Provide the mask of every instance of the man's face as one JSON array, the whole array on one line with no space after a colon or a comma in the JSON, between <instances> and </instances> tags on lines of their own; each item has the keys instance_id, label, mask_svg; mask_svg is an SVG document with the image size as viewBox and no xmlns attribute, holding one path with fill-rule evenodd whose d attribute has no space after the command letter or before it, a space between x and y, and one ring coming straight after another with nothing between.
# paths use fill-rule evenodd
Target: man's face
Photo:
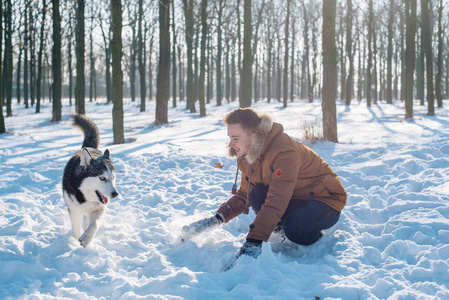
<instances>
[{"instance_id":1,"label":"man's face","mask_svg":"<svg viewBox=\"0 0 449 300\"><path fill-rule=\"evenodd\" d=\"M230 138L229 148L232 148L238 157L242 157L247 154L248 151L250 147L252 138L252 135L248 135L242 128L240 123L236 124L229 124L227 127L228 135Z\"/></svg>"}]
</instances>

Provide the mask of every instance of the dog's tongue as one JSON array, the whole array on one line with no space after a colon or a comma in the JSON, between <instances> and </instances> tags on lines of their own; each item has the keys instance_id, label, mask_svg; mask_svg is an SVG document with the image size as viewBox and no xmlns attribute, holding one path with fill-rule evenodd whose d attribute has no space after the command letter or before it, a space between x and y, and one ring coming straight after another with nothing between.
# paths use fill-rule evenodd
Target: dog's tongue
<instances>
[{"instance_id":1,"label":"dog's tongue","mask_svg":"<svg viewBox=\"0 0 449 300\"><path fill-rule=\"evenodd\" d=\"M108 198L101 194L100 195L104 204L107 204L109 200Z\"/></svg>"},{"instance_id":2,"label":"dog's tongue","mask_svg":"<svg viewBox=\"0 0 449 300\"><path fill-rule=\"evenodd\" d=\"M103 204L107 204L109 200L108 198L103 195L103 194L98 191L97 192L97 193L101 199L101 201Z\"/></svg>"}]
</instances>

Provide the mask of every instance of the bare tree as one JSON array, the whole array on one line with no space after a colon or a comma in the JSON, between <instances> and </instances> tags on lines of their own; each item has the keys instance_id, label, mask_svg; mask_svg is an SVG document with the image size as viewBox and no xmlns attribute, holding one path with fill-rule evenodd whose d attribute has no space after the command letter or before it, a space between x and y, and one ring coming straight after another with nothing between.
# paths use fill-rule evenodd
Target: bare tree
<instances>
[{"instance_id":1,"label":"bare tree","mask_svg":"<svg viewBox=\"0 0 449 300\"><path fill-rule=\"evenodd\" d=\"M53 101L53 106L52 121L54 122L62 120L62 105L61 101L62 93L62 80L61 59L62 61L61 52L61 43L60 6L59 0L52 0L53 8L53 43L52 60L53 82L53 89L52 93Z\"/></svg>"},{"instance_id":2,"label":"bare tree","mask_svg":"<svg viewBox=\"0 0 449 300\"><path fill-rule=\"evenodd\" d=\"M335 42L335 29L336 7L336 0L327 0L323 2L323 16L322 39L323 61L323 100L322 104L323 122L323 135L324 139L337 143L338 141L337 127L336 110L336 105L335 101L336 97L337 73L337 52Z\"/></svg>"},{"instance_id":3,"label":"bare tree","mask_svg":"<svg viewBox=\"0 0 449 300\"><path fill-rule=\"evenodd\" d=\"M193 46L194 26L195 22L194 17L194 0L182 0L183 4L185 24L185 36L187 52L187 78L186 93L187 95L186 108L190 110L191 113L196 112L195 105L196 100L195 97L194 74L193 65Z\"/></svg>"},{"instance_id":4,"label":"bare tree","mask_svg":"<svg viewBox=\"0 0 449 300\"><path fill-rule=\"evenodd\" d=\"M95 97L95 101L96 99L96 72L95 68L96 56L94 52L94 34L93 34L95 27L95 20L94 7L95 3L93 1L89 4L91 4L91 11L90 22L89 35L90 43L89 47L90 73L89 95L89 100L91 103Z\"/></svg>"},{"instance_id":5,"label":"bare tree","mask_svg":"<svg viewBox=\"0 0 449 300\"><path fill-rule=\"evenodd\" d=\"M120 144L125 143L124 132L124 123L123 100L123 78L121 65L122 59L122 9L121 0L111 0L111 22L112 38L111 43L112 65L112 94L113 108L112 112L113 126L113 140L114 144Z\"/></svg>"},{"instance_id":6,"label":"bare tree","mask_svg":"<svg viewBox=\"0 0 449 300\"><path fill-rule=\"evenodd\" d=\"M3 15L3 5L0 4L0 134L2 134L6 132L4 119L3 112L3 82L2 53L1 48L2 50L3 34L3 23L1 19Z\"/></svg>"},{"instance_id":7,"label":"bare tree","mask_svg":"<svg viewBox=\"0 0 449 300\"><path fill-rule=\"evenodd\" d=\"M170 4L171 0L159 0L159 35L160 39L159 44L159 65L157 81L156 110L155 126L159 126L163 124L168 124L168 108L170 81Z\"/></svg>"},{"instance_id":8,"label":"bare tree","mask_svg":"<svg viewBox=\"0 0 449 300\"><path fill-rule=\"evenodd\" d=\"M69 14L68 19L68 24L67 45L67 51L68 63L68 67L69 95L69 104L71 107L72 103L73 81L73 76L72 55L73 33L72 11L73 11L72 7L69 6L68 11ZM67 5L71 5L71 3L66 3Z\"/></svg>"},{"instance_id":9,"label":"bare tree","mask_svg":"<svg viewBox=\"0 0 449 300\"><path fill-rule=\"evenodd\" d=\"M47 7L46 0L42 0L42 18L40 32L40 43L38 57L37 75L36 88L36 113L40 113L41 93L42 70L42 58L44 49L45 33L45 23L46 23L45 19L47 11Z\"/></svg>"},{"instance_id":10,"label":"bare tree","mask_svg":"<svg viewBox=\"0 0 449 300\"><path fill-rule=\"evenodd\" d=\"M206 56L206 43L208 30L207 19L207 8L208 0L201 0L201 18L202 34L201 39L200 62L200 69L199 84L199 89L200 116L206 116L205 97L205 90ZM218 104L218 100L217 98L217 106ZM218 88L218 82L217 85Z\"/></svg>"},{"instance_id":11,"label":"bare tree","mask_svg":"<svg viewBox=\"0 0 449 300\"><path fill-rule=\"evenodd\" d=\"M432 117L435 113L434 108L434 92L433 75L434 77L433 68L433 63L432 40L432 31L430 21L429 0L421 0L422 8L422 23L423 37L422 46L424 50L426 61L426 85L427 83L426 91L428 107L427 115Z\"/></svg>"},{"instance_id":12,"label":"bare tree","mask_svg":"<svg viewBox=\"0 0 449 300\"><path fill-rule=\"evenodd\" d=\"M373 0L369 0L368 17L368 22L367 26L368 28L368 33L367 37L368 41L368 54L367 59L366 82L366 86L365 84L366 93L365 91L366 97L367 107L371 107L371 103L372 95L371 97L372 88L371 83L372 85L372 76L373 54L372 48L373 34L373 29L374 31L373 25L374 19L373 4Z\"/></svg>"},{"instance_id":13,"label":"bare tree","mask_svg":"<svg viewBox=\"0 0 449 300\"><path fill-rule=\"evenodd\" d=\"M84 12L85 0L77 0L76 15L76 52L76 77L75 90L76 112L79 114L85 114L85 83L84 66L85 62L84 55L85 48L84 35Z\"/></svg>"},{"instance_id":14,"label":"bare tree","mask_svg":"<svg viewBox=\"0 0 449 300\"><path fill-rule=\"evenodd\" d=\"M417 21L416 16L417 0L406 0L406 11L408 15L406 22L406 38L405 61L405 66L404 95L406 113L405 114L405 118L413 118L413 90L414 82L415 54L415 41L416 27Z\"/></svg>"},{"instance_id":15,"label":"bare tree","mask_svg":"<svg viewBox=\"0 0 449 300\"><path fill-rule=\"evenodd\" d=\"M139 42L138 51L138 57L140 81L140 98L141 102L140 107L140 111L142 112L146 110L146 104L145 106L146 96L146 68L144 56L145 52L145 46L143 30L143 19L144 15L143 8L143 0L139 0L138 26L138 44Z\"/></svg>"},{"instance_id":16,"label":"bare tree","mask_svg":"<svg viewBox=\"0 0 449 300\"><path fill-rule=\"evenodd\" d=\"M216 94L217 106L221 106L222 104L223 93L222 90L222 57L223 49L222 38L223 16L223 12L226 4L226 0L219 0L217 9L216 7L217 13L217 45L216 68L216 75L217 73L216 81Z\"/></svg>"},{"instance_id":17,"label":"bare tree","mask_svg":"<svg viewBox=\"0 0 449 300\"><path fill-rule=\"evenodd\" d=\"M437 35L438 39L438 43L437 66L437 74L435 80L435 96L437 99L437 106L439 107L443 107L443 99L441 85L442 77L443 69L442 71L443 65L443 28L442 24L443 6L443 2L444 1L440 0L440 5L438 11L438 31ZM446 74L446 77L449 77L449 74Z\"/></svg>"},{"instance_id":18,"label":"bare tree","mask_svg":"<svg viewBox=\"0 0 449 300\"><path fill-rule=\"evenodd\" d=\"M243 50L243 59L241 76L240 81L240 107L250 107L252 98L252 62L251 41L252 37L251 4L252 0L244 0L244 27Z\"/></svg>"},{"instance_id":19,"label":"bare tree","mask_svg":"<svg viewBox=\"0 0 449 300\"><path fill-rule=\"evenodd\" d=\"M390 0L389 10L388 27L388 37L387 64L387 78L386 99L387 103L392 104L392 69L393 49L393 24L395 16L394 12L395 12L394 8L395 4L394 0Z\"/></svg>"},{"instance_id":20,"label":"bare tree","mask_svg":"<svg viewBox=\"0 0 449 300\"><path fill-rule=\"evenodd\" d=\"M173 0L172 11L172 63L172 102L173 108L177 107L177 74L176 53L176 38L177 38L175 22L175 4Z\"/></svg>"},{"instance_id":21,"label":"bare tree","mask_svg":"<svg viewBox=\"0 0 449 300\"><path fill-rule=\"evenodd\" d=\"M285 21L285 39L284 64L283 85L283 107L285 108L287 107L288 91L288 66L289 44L288 42L289 38L290 8L291 4L291 0L287 0L287 13Z\"/></svg>"},{"instance_id":22,"label":"bare tree","mask_svg":"<svg viewBox=\"0 0 449 300\"><path fill-rule=\"evenodd\" d=\"M103 19L109 19L109 15L108 17L103 16L101 12L99 12L98 16L100 28L102 33L103 41L104 56L105 60L104 65L105 63L105 75L106 91L107 103L110 103L112 100L112 96L111 69L111 30L107 30L108 33L106 34L103 24Z\"/></svg>"},{"instance_id":23,"label":"bare tree","mask_svg":"<svg viewBox=\"0 0 449 300\"><path fill-rule=\"evenodd\" d=\"M347 80L346 82L345 105L350 105L352 98L354 94L354 54L353 47L354 49L352 32L353 24L353 13L352 0L347 0L347 4L346 27L346 43L345 47L347 55L349 62L349 67Z\"/></svg>"}]
</instances>

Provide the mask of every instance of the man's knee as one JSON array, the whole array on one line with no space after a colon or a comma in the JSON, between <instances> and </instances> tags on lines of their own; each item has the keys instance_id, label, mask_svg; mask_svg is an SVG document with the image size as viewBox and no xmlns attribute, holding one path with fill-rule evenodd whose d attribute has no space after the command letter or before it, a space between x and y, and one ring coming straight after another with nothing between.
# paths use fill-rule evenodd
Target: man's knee
<instances>
[{"instance_id":1,"label":"man's knee","mask_svg":"<svg viewBox=\"0 0 449 300\"><path fill-rule=\"evenodd\" d=\"M269 187L261 184L257 184L252 190L249 195L249 200L253 209L256 214L260 211L261 207L264 203L267 196L267 194Z\"/></svg>"},{"instance_id":2,"label":"man's knee","mask_svg":"<svg viewBox=\"0 0 449 300\"><path fill-rule=\"evenodd\" d=\"M315 232L305 232L291 231L284 227L284 231L287 238L291 241L297 244L305 246L311 245L315 243L321 238L323 234L321 231Z\"/></svg>"}]
</instances>

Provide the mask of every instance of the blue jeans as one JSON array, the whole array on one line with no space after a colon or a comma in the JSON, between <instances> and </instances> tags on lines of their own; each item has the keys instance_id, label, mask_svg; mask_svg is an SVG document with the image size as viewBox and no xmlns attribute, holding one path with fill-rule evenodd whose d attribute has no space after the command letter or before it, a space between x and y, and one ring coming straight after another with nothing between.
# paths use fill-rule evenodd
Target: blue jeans
<instances>
[{"instance_id":1,"label":"blue jeans","mask_svg":"<svg viewBox=\"0 0 449 300\"><path fill-rule=\"evenodd\" d=\"M340 216L340 212L334 209L322 202L314 200L290 200L295 201L295 205L289 205L284 215L278 224L284 232L287 238L293 242L302 245L311 245L320 239L322 235L322 230L331 228L338 220ZM265 186L260 184L254 187L249 196L250 203L256 215L260 210L266 199L269 186Z\"/></svg>"}]
</instances>

